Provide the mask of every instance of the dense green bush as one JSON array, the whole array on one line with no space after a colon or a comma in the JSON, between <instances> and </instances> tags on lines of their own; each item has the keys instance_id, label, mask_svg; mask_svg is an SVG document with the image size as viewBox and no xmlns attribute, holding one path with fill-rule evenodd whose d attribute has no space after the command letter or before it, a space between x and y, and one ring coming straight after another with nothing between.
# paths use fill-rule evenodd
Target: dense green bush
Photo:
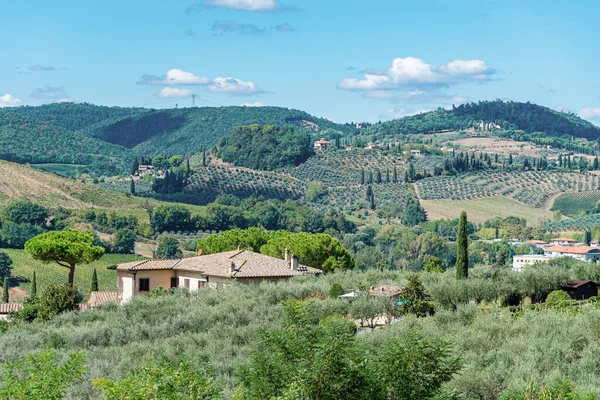
<instances>
[{"instance_id":1,"label":"dense green bush","mask_svg":"<svg viewBox=\"0 0 600 400\"><path fill-rule=\"evenodd\" d=\"M66 285L54 284L47 287L37 301L38 310L37 314L40 319L44 320L48 320L62 313L79 309L78 306L81 297L76 288Z\"/></svg>"}]
</instances>

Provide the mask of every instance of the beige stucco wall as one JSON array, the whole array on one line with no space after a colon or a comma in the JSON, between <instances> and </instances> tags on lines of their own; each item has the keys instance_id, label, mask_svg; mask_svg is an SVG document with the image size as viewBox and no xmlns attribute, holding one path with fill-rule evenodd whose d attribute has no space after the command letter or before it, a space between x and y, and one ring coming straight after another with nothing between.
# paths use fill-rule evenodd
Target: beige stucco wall
<instances>
[{"instance_id":1,"label":"beige stucco wall","mask_svg":"<svg viewBox=\"0 0 600 400\"><path fill-rule=\"evenodd\" d=\"M118 301L122 303L127 301L133 296L134 284L133 275L125 271L117 271L117 291Z\"/></svg>"},{"instance_id":2,"label":"beige stucco wall","mask_svg":"<svg viewBox=\"0 0 600 400\"><path fill-rule=\"evenodd\" d=\"M178 279L178 286L181 288L185 288L185 280L188 279L189 281L189 291L195 291L201 288L206 287L206 279L201 273L197 272L179 271L175 271L176 275Z\"/></svg>"},{"instance_id":3,"label":"beige stucco wall","mask_svg":"<svg viewBox=\"0 0 600 400\"><path fill-rule=\"evenodd\" d=\"M136 280L135 295L139 294L139 280L144 278L150 279L150 284L149 288L151 290L160 286L166 289L169 289L171 285L171 277L175 276L175 271L169 270L163 271L157 270L159 271L141 271L137 272L135 276Z\"/></svg>"}]
</instances>

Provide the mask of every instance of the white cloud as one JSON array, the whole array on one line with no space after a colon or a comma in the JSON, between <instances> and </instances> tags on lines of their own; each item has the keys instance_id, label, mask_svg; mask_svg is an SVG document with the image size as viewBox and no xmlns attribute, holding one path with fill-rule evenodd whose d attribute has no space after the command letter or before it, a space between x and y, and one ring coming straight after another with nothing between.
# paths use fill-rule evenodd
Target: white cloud
<instances>
[{"instance_id":1,"label":"white cloud","mask_svg":"<svg viewBox=\"0 0 600 400\"><path fill-rule=\"evenodd\" d=\"M217 93L240 94L254 94L262 91L256 86L254 82L250 81L246 82L236 78L228 77L218 77L213 80L211 84L208 88L209 92Z\"/></svg>"},{"instance_id":2,"label":"white cloud","mask_svg":"<svg viewBox=\"0 0 600 400\"><path fill-rule=\"evenodd\" d=\"M365 73L362 79L352 78L346 78L338 83L338 88L348 90L373 90L406 88L410 87L414 88L421 87L425 88L432 87L436 88L449 86L468 81L482 81L489 80L497 72L486 65L484 61L478 60L454 60L437 67L426 62L419 58L407 57L405 58L397 58L392 61L392 65L387 71L380 74Z\"/></svg>"},{"instance_id":3,"label":"white cloud","mask_svg":"<svg viewBox=\"0 0 600 400\"><path fill-rule=\"evenodd\" d=\"M196 76L195 74L179 69L170 69L165 76L161 77L154 75L143 75L138 84L165 85L207 85L211 82L209 78L201 76Z\"/></svg>"},{"instance_id":4,"label":"white cloud","mask_svg":"<svg viewBox=\"0 0 600 400\"><path fill-rule=\"evenodd\" d=\"M201 6L211 8L215 7L232 9L237 10L253 11L266 12L279 10L281 7L277 0L204 0L201 4Z\"/></svg>"},{"instance_id":5,"label":"white cloud","mask_svg":"<svg viewBox=\"0 0 600 400\"><path fill-rule=\"evenodd\" d=\"M580 110L578 114L581 118L586 119L600 119L600 107L596 108L592 107L587 107L589 108L584 108Z\"/></svg>"},{"instance_id":6,"label":"white cloud","mask_svg":"<svg viewBox=\"0 0 600 400\"><path fill-rule=\"evenodd\" d=\"M13 96L12 95L7 93L6 95L0 96L0 108L6 107L15 106L22 104L22 100Z\"/></svg>"},{"instance_id":7,"label":"white cloud","mask_svg":"<svg viewBox=\"0 0 600 400\"><path fill-rule=\"evenodd\" d=\"M173 88L169 87L164 87L157 95L158 97L167 99L174 98L182 98L191 97L193 94L192 90L188 89Z\"/></svg>"},{"instance_id":8,"label":"white cloud","mask_svg":"<svg viewBox=\"0 0 600 400\"><path fill-rule=\"evenodd\" d=\"M401 107L390 109L388 111L380 115L380 119L397 119L402 118L408 116L415 115L432 111L434 110L431 108L427 108L421 109L414 111L408 111Z\"/></svg>"},{"instance_id":9,"label":"white cloud","mask_svg":"<svg viewBox=\"0 0 600 400\"><path fill-rule=\"evenodd\" d=\"M265 107L265 104L261 102L253 102L251 103L243 103L239 106L252 107Z\"/></svg>"}]
</instances>

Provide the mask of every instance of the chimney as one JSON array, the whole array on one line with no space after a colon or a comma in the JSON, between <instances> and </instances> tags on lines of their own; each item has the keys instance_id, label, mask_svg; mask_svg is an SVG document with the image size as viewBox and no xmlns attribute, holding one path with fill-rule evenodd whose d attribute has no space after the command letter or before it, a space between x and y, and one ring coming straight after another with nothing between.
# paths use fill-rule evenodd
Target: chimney
<instances>
[{"instance_id":1,"label":"chimney","mask_svg":"<svg viewBox=\"0 0 600 400\"><path fill-rule=\"evenodd\" d=\"M230 273L232 276L235 271L236 267L234 262L232 260L229 270L229 275Z\"/></svg>"},{"instance_id":2,"label":"chimney","mask_svg":"<svg viewBox=\"0 0 600 400\"><path fill-rule=\"evenodd\" d=\"M288 262L288 266L290 264L291 260L290 254L290 250L291 249L287 248L285 250L285 261Z\"/></svg>"},{"instance_id":3,"label":"chimney","mask_svg":"<svg viewBox=\"0 0 600 400\"><path fill-rule=\"evenodd\" d=\"M294 253L291 258L291 270L296 271L297 271L299 266L299 262L298 258Z\"/></svg>"}]
</instances>

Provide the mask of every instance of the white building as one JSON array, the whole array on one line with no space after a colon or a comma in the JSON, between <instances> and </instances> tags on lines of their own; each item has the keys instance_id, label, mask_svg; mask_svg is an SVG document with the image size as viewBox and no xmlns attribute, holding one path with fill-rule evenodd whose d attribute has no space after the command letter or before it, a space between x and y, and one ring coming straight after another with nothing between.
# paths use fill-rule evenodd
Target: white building
<instances>
[{"instance_id":1,"label":"white building","mask_svg":"<svg viewBox=\"0 0 600 400\"><path fill-rule=\"evenodd\" d=\"M556 239L551 239L550 244L557 246L574 246L577 242L576 240L569 238L554 238Z\"/></svg>"},{"instance_id":2,"label":"white building","mask_svg":"<svg viewBox=\"0 0 600 400\"><path fill-rule=\"evenodd\" d=\"M538 263L542 263L548 261L551 257L544 255L535 254L537 255L519 255L513 257L513 264L512 271L519 272L523 271L525 266L532 265Z\"/></svg>"},{"instance_id":3,"label":"white building","mask_svg":"<svg viewBox=\"0 0 600 400\"><path fill-rule=\"evenodd\" d=\"M564 246L552 246L544 248L545 255L551 258L568 257L576 259L582 261L589 262L593 261L600 260L600 248L588 246L562 245Z\"/></svg>"}]
</instances>

